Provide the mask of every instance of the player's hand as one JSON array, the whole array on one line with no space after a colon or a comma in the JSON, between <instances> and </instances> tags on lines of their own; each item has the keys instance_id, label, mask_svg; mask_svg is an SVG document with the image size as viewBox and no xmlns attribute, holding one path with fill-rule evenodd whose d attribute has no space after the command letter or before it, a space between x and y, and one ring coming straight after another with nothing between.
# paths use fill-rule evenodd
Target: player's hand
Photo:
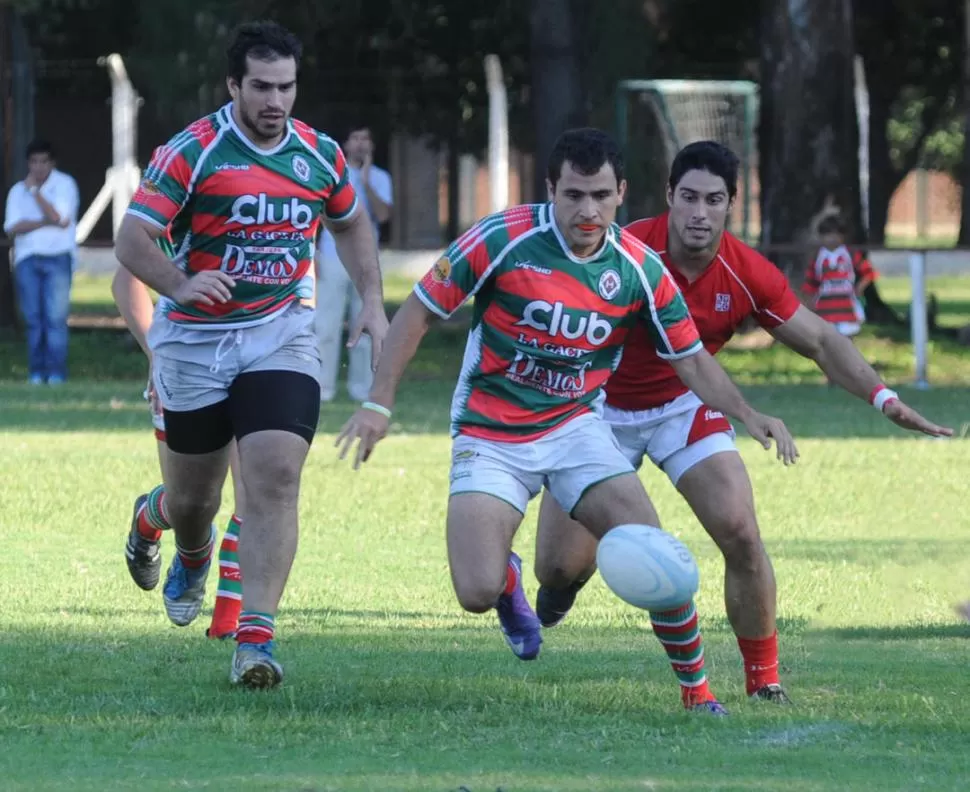
<instances>
[{"instance_id":1,"label":"player's hand","mask_svg":"<svg viewBox=\"0 0 970 792\"><path fill-rule=\"evenodd\" d=\"M185 280L171 296L172 300L181 305L188 305L194 303L209 306L226 303L231 299L235 282L233 278L226 273L219 270L205 270Z\"/></svg>"},{"instance_id":2,"label":"player's hand","mask_svg":"<svg viewBox=\"0 0 970 792\"><path fill-rule=\"evenodd\" d=\"M359 441L354 459L353 468L358 469L361 463L367 461L377 443L386 436L389 424L389 419L383 415L373 410L362 408L357 410L344 426L333 445L341 447L339 458L343 460L353 445L355 440Z\"/></svg>"},{"instance_id":3,"label":"player's hand","mask_svg":"<svg viewBox=\"0 0 970 792\"><path fill-rule=\"evenodd\" d=\"M383 305L377 302L365 303L350 329L347 344L348 348L354 347L359 341L361 336L365 331L372 339L372 370L376 371L389 325Z\"/></svg>"},{"instance_id":4,"label":"player's hand","mask_svg":"<svg viewBox=\"0 0 970 792\"><path fill-rule=\"evenodd\" d=\"M919 432L936 437L949 437L953 435L953 429L937 425L924 418L921 414L898 399L894 399L887 402L883 407L883 411L887 418L900 427L912 431Z\"/></svg>"},{"instance_id":5,"label":"player's hand","mask_svg":"<svg viewBox=\"0 0 970 792\"><path fill-rule=\"evenodd\" d=\"M744 422L746 431L768 451L771 447L771 439L775 441L777 452L777 458L787 465L795 463L799 455L793 437L782 420L754 411L749 418Z\"/></svg>"}]
</instances>

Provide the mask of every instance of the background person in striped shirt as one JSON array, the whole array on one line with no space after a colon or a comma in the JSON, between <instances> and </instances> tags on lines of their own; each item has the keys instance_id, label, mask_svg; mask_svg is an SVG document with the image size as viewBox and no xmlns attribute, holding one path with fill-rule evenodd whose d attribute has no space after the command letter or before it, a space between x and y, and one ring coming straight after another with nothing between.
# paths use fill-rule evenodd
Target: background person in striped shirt
<instances>
[{"instance_id":1,"label":"background person in striped shirt","mask_svg":"<svg viewBox=\"0 0 970 792\"><path fill-rule=\"evenodd\" d=\"M859 333L866 317L861 298L869 284L876 280L877 274L871 263L861 250L851 250L845 243L845 226L839 215L830 215L821 220L818 226L821 244L814 259L808 266L802 287L811 307L821 318L834 325L838 332L847 337L853 337Z\"/></svg>"},{"instance_id":2,"label":"background person in striped shirt","mask_svg":"<svg viewBox=\"0 0 970 792\"><path fill-rule=\"evenodd\" d=\"M157 531L174 528L177 550L162 592L172 622L187 626L200 612L215 535L211 522L218 510L233 437L237 442L242 488L246 494L246 526L237 548L243 583L243 602L230 681L250 687L270 687L282 681L282 668L273 656L276 612L296 550L300 474L317 425L320 406L320 357L314 331L312 249L322 217L334 234L339 253L365 303L351 334L351 343L368 331L377 357L387 328L375 239L350 183L344 154L331 138L289 117L295 100L300 43L290 32L272 22L240 25L229 46L227 86L233 101L190 126L157 149L119 231L116 253L121 264L161 295L148 335L154 387L162 405L169 458L163 469L164 484L150 492L136 522Z\"/></svg>"},{"instance_id":3,"label":"background person in striped shirt","mask_svg":"<svg viewBox=\"0 0 970 792\"><path fill-rule=\"evenodd\" d=\"M704 349L679 290L655 253L613 222L626 188L620 151L608 134L591 128L564 132L554 147L548 167L549 203L516 207L481 220L448 248L395 315L369 398L342 429L342 458L359 439L354 466L367 459L387 430L399 380L434 317L446 318L474 296L474 315L452 408L453 443L446 539L452 579L459 604L472 613L495 610L509 646L521 660L535 659L542 643L539 621L523 594L520 560L510 548L529 501L546 486L563 510L578 517L597 537L626 522L659 526L658 517L640 481L600 415L604 385L619 363L623 342L639 322L650 345L712 406L738 418L766 448L776 441L779 455L791 462L798 455L784 423L751 410L721 367ZM708 687L695 608L692 601L676 611L651 613L678 679L684 706L722 714L723 710Z\"/></svg>"}]
</instances>

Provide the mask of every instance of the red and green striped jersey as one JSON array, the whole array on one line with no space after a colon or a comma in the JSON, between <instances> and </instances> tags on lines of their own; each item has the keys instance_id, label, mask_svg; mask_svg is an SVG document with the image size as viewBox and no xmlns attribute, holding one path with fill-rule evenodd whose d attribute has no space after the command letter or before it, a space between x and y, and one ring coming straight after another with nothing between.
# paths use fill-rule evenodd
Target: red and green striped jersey
<instances>
[{"instance_id":1,"label":"red and green striped jersey","mask_svg":"<svg viewBox=\"0 0 970 792\"><path fill-rule=\"evenodd\" d=\"M156 150L127 212L167 231L168 240L161 244L178 266L190 275L207 270L222 270L236 279L232 301L216 306L180 305L164 297L160 307L171 321L199 327L242 327L266 321L294 300L314 299L313 247L322 214L336 221L350 216L358 204L343 153L331 138L292 118L282 141L270 151L257 148L235 125L231 103L191 125Z\"/></svg>"},{"instance_id":2,"label":"red and green striped jersey","mask_svg":"<svg viewBox=\"0 0 970 792\"><path fill-rule=\"evenodd\" d=\"M525 442L547 434L573 418L599 409L603 399L602 387L618 364L627 332L636 321L644 322L659 355L669 360L692 355L703 348L680 291L655 253L615 224L608 229L601 249L585 259L573 255L555 223L552 204L519 206L483 219L453 243L414 289L416 295L430 311L445 319L474 296L473 320L452 405L452 433L510 442Z\"/></svg>"}]
</instances>

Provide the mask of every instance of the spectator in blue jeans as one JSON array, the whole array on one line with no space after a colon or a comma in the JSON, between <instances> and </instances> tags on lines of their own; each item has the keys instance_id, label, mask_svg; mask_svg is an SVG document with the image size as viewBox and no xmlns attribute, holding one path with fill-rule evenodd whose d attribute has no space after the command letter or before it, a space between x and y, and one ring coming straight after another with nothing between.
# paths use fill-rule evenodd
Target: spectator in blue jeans
<instances>
[{"instance_id":1,"label":"spectator in blue jeans","mask_svg":"<svg viewBox=\"0 0 970 792\"><path fill-rule=\"evenodd\" d=\"M79 200L76 182L72 177L56 169L53 149L49 143L38 140L31 143L26 150L28 176L10 189L7 199L4 226L5 233L14 239L14 273L18 300L27 330L29 383L59 385L67 377L68 319L72 274L76 249L75 235Z\"/></svg>"}]
</instances>

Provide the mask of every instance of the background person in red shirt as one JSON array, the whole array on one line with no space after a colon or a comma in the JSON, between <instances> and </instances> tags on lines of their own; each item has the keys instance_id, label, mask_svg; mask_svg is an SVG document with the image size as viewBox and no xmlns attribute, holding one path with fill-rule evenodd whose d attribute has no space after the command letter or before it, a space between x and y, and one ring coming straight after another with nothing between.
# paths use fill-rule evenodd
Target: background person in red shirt
<instances>
[{"instance_id":1,"label":"background person in red shirt","mask_svg":"<svg viewBox=\"0 0 970 792\"><path fill-rule=\"evenodd\" d=\"M747 694L782 704L789 701L779 681L776 621L776 587L772 565L760 537L750 479L734 443L734 431L725 416L703 404L652 349L645 329L637 326L628 335L619 369L607 382L605 415L622 450L637 468L646 456L667 474L725 556L725 605L744 660ZM736 198L738 159L729 149L714 141L689 144L675 158L667 186L668 213L632 223L627 230L658 252L682 292L707 350L715 355L750 315L783 344L814 360L830 379L852 394L872 403L900 427L933 435L950 435L953 431L930 423L887 388L852 343L799 301L781 272L763 256L725 231L726 218ZM595 570L596 539L544 494L539 518L536 573L540 583L536 611L544 627L561 623L581 588Z\"/></svg>"}]
</instances>

